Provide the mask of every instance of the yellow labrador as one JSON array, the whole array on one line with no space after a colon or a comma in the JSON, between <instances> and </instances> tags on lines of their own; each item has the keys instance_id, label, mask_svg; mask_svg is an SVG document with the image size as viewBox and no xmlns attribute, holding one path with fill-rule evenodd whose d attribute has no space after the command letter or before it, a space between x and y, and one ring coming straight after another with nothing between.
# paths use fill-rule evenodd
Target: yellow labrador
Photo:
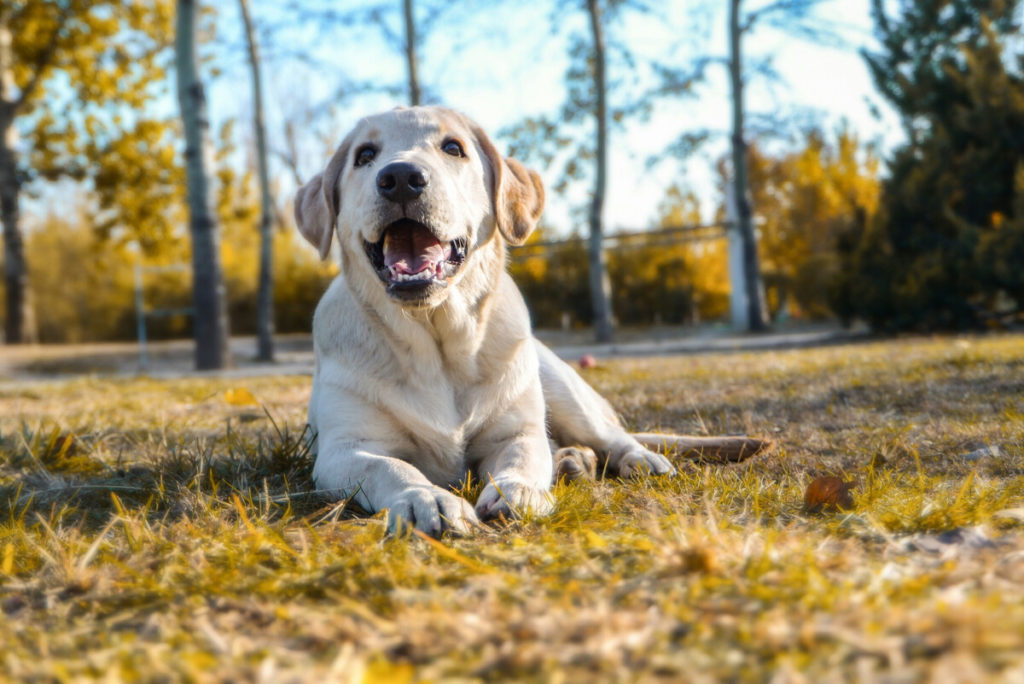
<instances>
[{"instance_id":1,"label":"yellow labrador","mask_svg":"<svg viewBox=\"0 0 1024 684\"><path fill-rule=\"evenodd\" d=\"M366 117L348 134L324 170L298 191L294 210L300 231L326 259L335 233L340 244L341 271L318 305L313 324L316 361L308 420L317 437L314 478L319 488L353 496L368 511L388 509L391 528L411 525L435 537L445 531L466 532L480 520L529 512L549 513L556 458L549 435L556 446L581 446L563 453L567 476L593 469L591 449L605 459L610 474L673 473L673 465L625 432L611 407L566 364L533 337L524 300L504 268L507 244L521 244L534 228L543 210L544 192L539 176L513 159L503 158L483 131L463 115L441 107L413 107ZM486 483L474 507L451 490L469 471Z\"/></svg>"}]
</instances>

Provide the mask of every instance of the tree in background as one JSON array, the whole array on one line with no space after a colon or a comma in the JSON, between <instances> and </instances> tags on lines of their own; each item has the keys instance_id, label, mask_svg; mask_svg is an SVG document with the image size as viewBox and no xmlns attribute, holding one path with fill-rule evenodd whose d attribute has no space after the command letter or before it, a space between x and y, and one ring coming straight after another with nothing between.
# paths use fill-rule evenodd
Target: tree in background
<instances>
[{"instance_id":1,"label":"tree in background","mask_svg":"<svg viewBox=\"0 0 1024 684\"><path fill-rule=\"evenodd\" d=\"M639 68L630 47L616 37L608 28L620 25L627 11L646 12L644 4L630 0L587 0L559 5L551 12L551 23L559 28L575 14L586 18L586 31L574 31L569 37L570 62L566 73L567 97L555 116L542 115L530 117L502 132L502 136L512 140L510 153L514 156L561 168L561 180L551 189L564 194L573 182L589 180L593 183L585 213L589 231L588 239L589 289L592 312L590 318L598 341L605 342L611 339L614 326L612 286L608 273L608 259L604 247L604 205L607 186L607 152L611 126L622 126L628 118L645 115L649 111L650 98L628 87L627 79L635 79ZM622 66L615 77L609 77L609 64ZM615 104L609 104L609 94L614 94Z\"/></svg>"},{"instance_id":2,"label":"tree in background","mask_svg":"<svg viewBox=\"0 0 1024 684\"><path fill-rule=\"evenodd\" d=\"M595 160L594 185L588 217L590 233L588 245L589 257L589 277L591 300L594 316L595 337L598 342L611 342L613 331L613 322L611 288L603 242L604 224L604 203L607 186L608 124L606 61L602 11L598 0L587 0L587 10L592 37L590 63L593 74L593 114L595 122Z\"/></svg>"},{"instance_id":3,"label":"tree in background","mask_svg":"<svg viewBox=\"0 0 1024 684\"><path fill-rule=\"evenodd\" d=\"M219 226L211 201L210 166L213 157L205 92L198 70L197 41L196 33L199 22L198 0L178 0L177 24L175 46L178 97L185 134L185 152L193 273L193 322L196 368L201 370L223 368L229 364L227 308L221 264Z\"/></svg>"},{"instance_id":4,"label":"tree in background","mask_svg":"<svg viewBox=\"0 0 1024 684\"><path fill-rule=\"evenodd\" d=\"M409 89L409 101L411 106L421 105L421 100L416 52L417 44L417 36L413 0L403 0L403 20L405 31L405 43L404 48L407 66L407 77Z\"/></svg>"},{"instance_id":5,"label":"tree in background","mask_svg":"<svg viewBox=\"0 0 1024 684\"><path fill-rule=\"evenodd\" d=\"M38 179L55 180L64 177L90 181L110 191L105 179L118 173L116 160L106 153L111 148L135 148L139 138L153 144L149 158L159 157L167 141L166 122L147 120L134 112L153 99L155 87L164 78L163 52L165 36L170 35L171 8L169 0L114 2L86 0L5 0L0 6L0 215L4 236L5 341L11 344L31 340L31 311L28 305L29 271L25 260L21 224L20 196L25 186ZM133 208L105 205L100 205L124 220L116 222L130 227L139 216L126 216ZM162 206L160 199L154 199L154 206Z\"/></svg>"},{"instance_id":6,"label":"tree in background","mask_svg":"<svg viewBox=\"0 0 1024 684\"><path fill-rule=\"evenodd\" d=\"M810 12L824 0L770 0L744 12L742 6L753 4L747 0L729 0L728 28L729 44L728 64L731 93L731 144L732 196L735 207L735 237L739 241L742 254L742 281L733 284L745 293L746 309L744 318L747 330L756 332L766 328L765 310L756 235L754 227L754 209L750 196L746 134L745 87L749 72L743 65L742 39L760 23L770 24L779 29L807 37L818 37L821 31L815 29Z\"/></svg>"},{"instance_id":7,"label":"tree in background","mask_svg":"<svg viewBox=\"0 0 1024 684\"><path fill-rule=\"evenodd\" d=\"M253 97L253 125L256 141L256 152L260 191L260 210L259 229L260 239L259 262L260 266L256 308L257 332L257 360L269 362L274 360L273 344L274 317L273 310L273 229L274 220L273 201L270 188L269 157L263 105L262 82L260 68L259 48L247 0L238 0L246 42Z\"/></svg>"},{"instance_id":8,"label":"tree in background","mask_svg":"<svg viewBox=\"0 0 1024 684\"><path fill-rule=\"evenodd\" d=\"M1020 4L1018 0L936 0L900 3L897 17L886 15L884 2L874 1L873 17L882 48L865 56L880 92L901 112L908 139L891 157L877 216L865 219L843 239L843 269L832 288L836 309L845 318L862 317L877 329L959 329L1000 322L1004 317L1018 315L1024 307L1024 294L1020 286L1020 262L1011 261L1024 250L1024 216L1020 216L1020 179L1024 162L1024 62L1006 48L1009 41L1018 40Z\"/></svg>"}]
</instances>

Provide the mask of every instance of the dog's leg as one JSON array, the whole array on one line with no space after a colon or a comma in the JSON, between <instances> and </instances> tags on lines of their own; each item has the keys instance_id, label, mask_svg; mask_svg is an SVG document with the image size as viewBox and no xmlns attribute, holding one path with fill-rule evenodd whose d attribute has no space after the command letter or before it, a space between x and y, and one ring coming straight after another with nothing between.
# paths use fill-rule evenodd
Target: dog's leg
<instances>
[{"instance_id":1,"label":"dog's leg","mask_svg":"<svg viewBox=\"0 0 1024 684\"><path fill-rule=\"evenodd\" d=\"M553 478L553 460L543 420L542 396L539 385L535 384L519 402L535 405L531 411L510 410L499 416L479 435L475 437L467 453L485 486L476 503L475 510L481 521L501 517L511 518L527 512L537 515L547 515L553 507L550 491ZM536 416L535 420L524 420L524 416Z\"/></svg>"},{"instance_id":2,"label":"dog's leg","mask_svg":"<svg viewBox=\"0 0 1024 684\"><path fill-rule=\"evenodd\" d=\"M318 489L331 491L343 496L352 496L357 503L371 513L388 508L388 529L394 534L411 526L437 538L447 531L465 535L480 522L468 501L431 483L417 468L402 460L384 455L386 447L364 440L354 440L343 435L333 435L321 433L318 438L317 454L313 477Z\"/></svg>"},{"instance_id":3,"label":"dog's leg","mask_svg":"<svg viewBox=\"0 0 1024 684\"><path fill-rule=\"evenodd\" d=\"M609 473L627 477L639 473L670 474L675 470L665 457L647 449L628 433L623 428L611 406L570 367L539 341L534 340L540 362L540 376L547 412L549 430L557 443L563 446L578 445L589 447L607 459Z\"/></svg>"}]
</instances>

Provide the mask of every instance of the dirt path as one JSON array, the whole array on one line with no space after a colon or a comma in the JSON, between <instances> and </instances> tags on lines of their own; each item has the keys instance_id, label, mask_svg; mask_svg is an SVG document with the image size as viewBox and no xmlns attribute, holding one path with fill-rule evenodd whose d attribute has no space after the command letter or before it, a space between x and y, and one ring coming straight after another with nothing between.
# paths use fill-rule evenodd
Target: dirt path
<instances>
[{"instance_id":1,"label":"dirt path","mask_svg":"<svg viewBox=\"0 0 1024 684\"><path fill-rule=\"evenodd\" d=\"M125 342L72 345L45 345L0 347L0 379L27 381L59 380L82 375L115 376L145 376L171 379L191 376L246 377L265 375L299 375L312 373L314 361L311 335L282 335L276 338L276 362L267 364L255 361L256 343L254 337L236 337L231 340L233 368L202 373L194 370L192 340L156 341L147 345L145 361L141 358L138 344ZM633 357L813 347L844 343L867 337L864 330L845 331L829 324L757 335L736 335L723 328L671 328L623 331L617 343L600 345L588 342L588 332L538 331L537 336L565 360L575 361L587 353L597 358Z\"/></svg>"}]
</instances>

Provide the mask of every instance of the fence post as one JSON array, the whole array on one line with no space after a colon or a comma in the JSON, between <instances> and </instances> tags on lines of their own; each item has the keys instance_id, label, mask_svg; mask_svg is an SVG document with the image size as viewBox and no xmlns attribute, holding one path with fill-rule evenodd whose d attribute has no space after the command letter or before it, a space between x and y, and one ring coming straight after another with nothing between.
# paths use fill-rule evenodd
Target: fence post
<instances>
[{"instance_id":1,"label":"fence post","mask_svg":"<svg viewBox=\"0 0 1024 684\"><path fill-rule=\"evenodd\" d=\"M730 285L730 309L732 325L735 331L749 331L749 324L746 279L743 256L743 241L739 231L738 216L734 187L732 183L727 183L725 191L725 204L727 221L729 226L726 232L728 241L728 269Z\"/></svg>"},{"instance_id":2,"label":"fence post","mask_svg":"<svg viewBox=\"0 0 1024 684\"><path fill-rule=\"evenodd\" d=\"M143 294L143 272L141 264L136 263L134 271L135 287L135 297L137 324L137 334L139 346L140 364L140 371L147 371L148 361L146 346L146 333L145 314Z\"/></svg>"}]
</instances>

